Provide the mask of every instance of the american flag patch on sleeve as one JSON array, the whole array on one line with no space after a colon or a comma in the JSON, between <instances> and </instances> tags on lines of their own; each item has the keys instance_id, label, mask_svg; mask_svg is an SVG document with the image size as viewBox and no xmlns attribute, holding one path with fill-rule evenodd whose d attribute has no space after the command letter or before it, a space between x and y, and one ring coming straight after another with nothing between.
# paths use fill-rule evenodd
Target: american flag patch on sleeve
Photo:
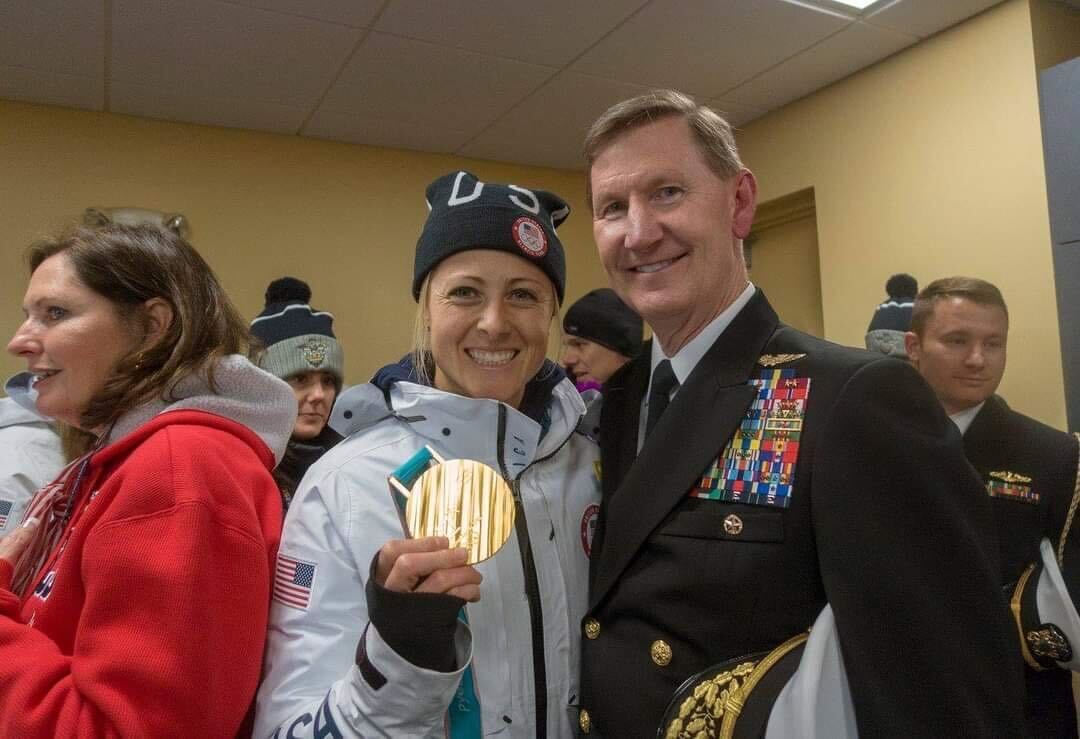
<instances>
[{"instance_id":1,"label":"american flag patch on sleeve","mask_svg":"<svg viewBox=\"0 0 1080 739\"><path fill-rule=\"evenodd\" d=\"M273 593L273 599L285 605L302 610L306 610L309 603L316 571L316 564L298 560L283 554L278 554Z\"/></svg>"},{"instance_id":2,"label":"american flag patch on sleeve","mask_svg":"<svg viewBox=\"0 0 1080 739\"><path fill-rule=\"evenodd\" d=\"M13 501L4 499L0 501L0 529L2 529L6 526L13 507Z\"/></svg>"}]
</instances>

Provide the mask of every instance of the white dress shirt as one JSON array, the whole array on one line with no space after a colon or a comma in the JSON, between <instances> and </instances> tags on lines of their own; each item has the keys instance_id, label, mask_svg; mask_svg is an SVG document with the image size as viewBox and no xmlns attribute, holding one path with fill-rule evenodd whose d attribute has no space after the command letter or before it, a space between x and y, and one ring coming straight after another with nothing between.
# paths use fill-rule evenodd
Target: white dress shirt
<instances>
[{"instance_id":1,"label":"white dress shirt","mask_svg":"<svg viewBox=\"0 0 1080 739\"><path fill-rule=\"evenodd\" d=\"M972 407L951 415L949 417L959 429L961 435L964 435L976 416L986 402L984 401Z\"/></svg>"},{"instance_id":2,"label":"white dress shirt","mask_svg":"<svg viewBox=\"0 0 1080 739\"><path fill-rule=\"evenodd\" d=\"M754 283L748 282L746 287L733 303L725 309L671 357L665 355L659 341L654 337L652 344L650 364L650 389L653 375L658 364L665 359L669 360L678 383L671 396L675 395L708 350L722 334L755 293ZM647 389L641 402L639 418L638 451L643 444L648 413L648 405L649 393Z\"/></svg>"}]
</instances>

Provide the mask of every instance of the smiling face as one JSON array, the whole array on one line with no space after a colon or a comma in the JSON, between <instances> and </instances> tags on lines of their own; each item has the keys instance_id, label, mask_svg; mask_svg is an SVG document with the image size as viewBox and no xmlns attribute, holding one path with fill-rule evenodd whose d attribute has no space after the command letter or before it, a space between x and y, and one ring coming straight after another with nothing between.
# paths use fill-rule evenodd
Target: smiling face
<instances>
[{"instance_id":1,"label":"smiling face","mask_svg":"<svg viewBox=\"0 0 1080 739\"><path fill-rule=\"evenodd\" d=\"M554 287L544 272L521 257L501 251L474 249L457 253L443 260L431 274L426 314L430 331L430 346L436 368L434 382L437 388L463 396L499 400L515 408L520 405L526 383L539 371L545 357L551 321L555 313Z\"/></svg>"},{"instance_id":2,"label":"smiling face","mask_svg":"<svg viewBox=\"0 0 1080 739\"><path fill-rule=\"evenodd\" d=\"M82 429L81 417L91 401L113 375L121 360L135 350L138 341L133 322L122 317L113 303L88 287L79 279L70 258L62 252L44 260L33 273L23 303L26 319L9 343L7 351L26 360L28 370L36 375L37 407L42 414ZM97 433L101 429L83 429Z\"/></svg>"},{"instance_id":3,"label":"smiling face","mask_svg":"<svg viewBox=\"0 0 1080 739\"><path fill-rule=\"evenodd\" d=\"M667 355L671 356L740 295L748 280L742 253L742 239L749 234L756 200L756 186L752 174L744 169L730 179L723 179L710 168L687 123L680 117L670 116L636 127L614 139L601 150L590 169L594 238L614 291L649 323Z\"/></svg>"},{"instance_id":4,"label":"smiling face","mask_svg":"<svg viewBox=\"0 0 1080 739\"><path fill-rule=\"evenodd\" d=\"M294 439L302 441L313 439L319 435L327 424L336 395L336 379L331 373L322 371L311 371L292 375L287 380L294 392L298 405L298 414L292 435Z\"/></svg>"},{"instance_id":5,"label":"smiling face","mask_svg":"<svg viewBox=\"0 0 1080 739\"><path fill-rule=\"evenodd\" d=\"M906 334L906 349L910 360L934 391L948 414L952 415L972 407L987 399L996 391L1005 370L1008 323L1007 315L1000 306L982 304L960 297L946 297L936 301L920 335L912 332Z\"/></svg>"}]
</instances>

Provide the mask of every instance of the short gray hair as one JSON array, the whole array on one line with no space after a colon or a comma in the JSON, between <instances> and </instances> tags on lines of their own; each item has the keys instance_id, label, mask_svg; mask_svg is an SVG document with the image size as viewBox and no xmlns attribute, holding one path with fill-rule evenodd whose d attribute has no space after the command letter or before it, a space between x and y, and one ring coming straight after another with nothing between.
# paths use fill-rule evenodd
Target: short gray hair
<instances>
[{"instance_id":1,"label":"short gray hair","mask_svg":"<svg viewBox=\"0 0 1080 739\"><path fill-rule=\"evenodd\" d=\"M671 116L680 116L686 121L709 166L719 177L726 180L736 175L743 167L730 124L720 115L706 106L701 105L688 95L674 90L655 90L615 104L602 114L591 126L586 136L583 148L586 165L586 192L591 208L591 168L602 150L614 140L631 129Z\"/></svg>"}]
</instances>

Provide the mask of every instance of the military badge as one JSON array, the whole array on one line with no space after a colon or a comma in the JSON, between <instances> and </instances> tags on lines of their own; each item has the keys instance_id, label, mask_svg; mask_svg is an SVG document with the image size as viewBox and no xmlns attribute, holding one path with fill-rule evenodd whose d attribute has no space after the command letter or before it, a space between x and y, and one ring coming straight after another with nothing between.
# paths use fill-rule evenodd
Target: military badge
<instances>
[{"instance_id":1,"label":"military badge","mask_svg":"<svg viewBox=\"0 0 1080 739\"><path fill-rule=\"evenodd\" d=\"M758 364L763 367L769 368L795 361L806 356L806 353L790 353L786 354L771 354L761 355L758 360Z\"/></svg>"},{"instance_id":2,"label":"military badge","mask_svg":"<svg viewBox=\"0 0 1080 739\"><path fill-rule=\"evenodd\" d=\"M309 341L299 347L303 358L311 367L316 368L320 367L327 360L328 347L326 343L311 338Z\"/></svg>"},{"instance_id":3,"label":"military badge","mask_svg":"<svg viewBox=\"0 0 1080 739\"><path fill-rule=\"evenodd\" d=\"M810 378L797 377L792 369L767 369L749 382L759 390L734 436L726 445L716 461L708 468L697 486L690 491L691 496L705 499L783 507L790 505L803 421L810 388Z\"/></svg>"},{"instance_id":4,"label":"military badge","mask_svg":"<svg viewBox=\"0 0 1080 739\"><path fill-rule=\"evenodd\" d=\"M987 490L990 496L1014 500L1031 504L1038 504L1040 496L1031 486L1032 478L1014 472L1006 471L993 471L988 474Z\"/></svg>"}]
</instances>

